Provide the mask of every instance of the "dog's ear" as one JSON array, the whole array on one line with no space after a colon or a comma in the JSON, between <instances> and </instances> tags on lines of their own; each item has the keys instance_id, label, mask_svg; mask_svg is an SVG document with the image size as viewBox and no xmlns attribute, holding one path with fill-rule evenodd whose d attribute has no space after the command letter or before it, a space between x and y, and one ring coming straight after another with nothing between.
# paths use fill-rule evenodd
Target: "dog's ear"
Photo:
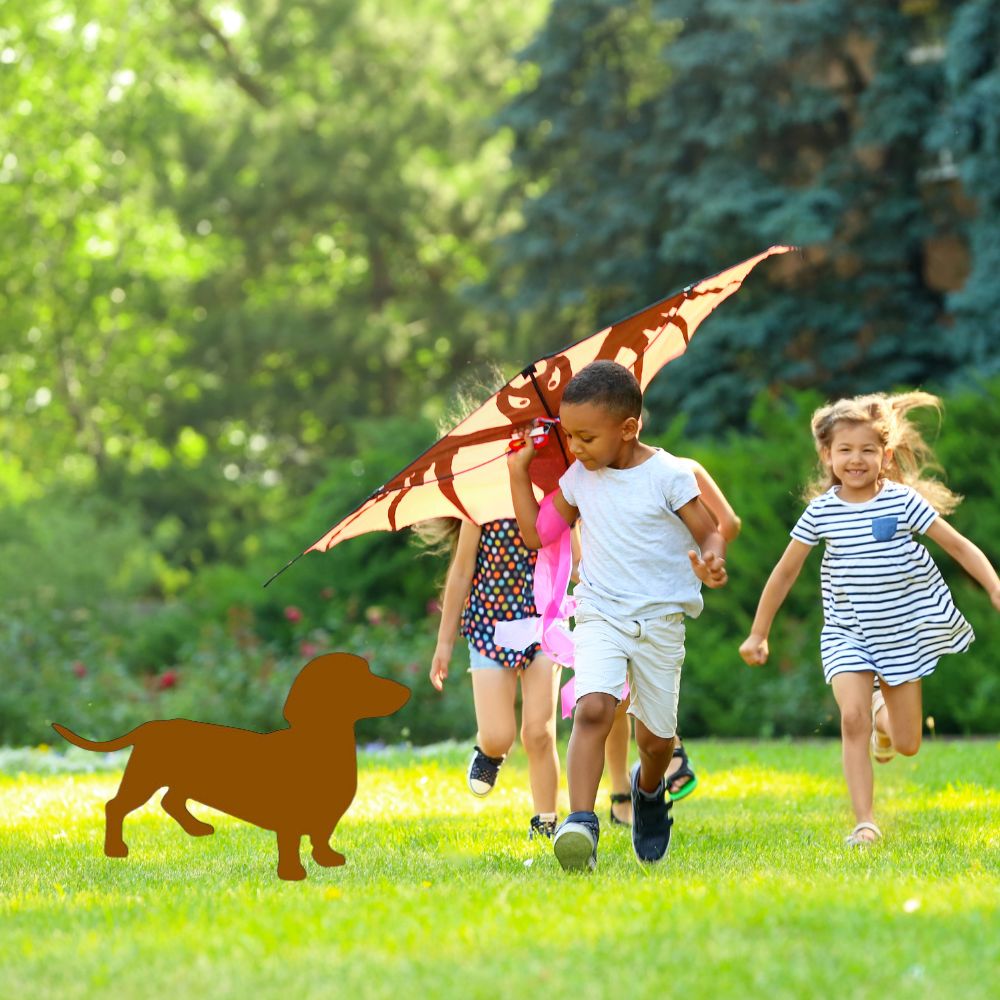
<instances>
[{"instance_id":1,"label":"dog's ear","mask_svg":"<svg viewBox=\"0 0 1000 1000\"><path fill-rule=\"evenodd\" d=\"M292 685L283 710L284 717L291 726L306 726L328 720L338 706L353 706L356 700L352 697L359 685L364 684L371 675L366 660L350 653L338 652L323 655L311 661L300 671Z\"/></svg>"}]
</instances>

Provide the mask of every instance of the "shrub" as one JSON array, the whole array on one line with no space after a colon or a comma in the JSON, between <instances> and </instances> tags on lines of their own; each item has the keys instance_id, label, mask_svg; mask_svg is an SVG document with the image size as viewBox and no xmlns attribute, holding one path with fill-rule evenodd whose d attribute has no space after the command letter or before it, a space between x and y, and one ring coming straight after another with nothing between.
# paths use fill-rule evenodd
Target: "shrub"
<instances>
[{"instance_id":1,"label":"shrub","mask_svg":"<svg viewBox=\"0 0 1000 1000\"><path fill-rule=\"evenodd\" d=\"M0 538L3 597L0 609L0 743L52 743L52 719L97 738L110 738L149 718L176 716L258 730L276 729L292 678L312 656L339 649L366 656L374 671L410 686L413 696L402 710L389 718L363 721L357 727L359 741L423 743L473 734L476 722L460 644L444 694L434 691L427 678L439 619L429 609L444 573L443 560L419 556L405 535L380 534L351 540L325 555L309 555L265 590L260 585L277 566L349 507L340 467L332 469L324 495L261 532L261 551L247 564L207 566L175 601L151 600L150 573L156 557L133 515L99 499L65 499L11 510ZM803 506L798 496L816 461L807 425L820 397L808 393L758 398L751 415L751 432L714 441L685 440L683 419L643 434L645 440L700 460L718 481L743 519L743 533L728 553L729 586L705 593L705 613L690 624L680 717L684 735L753 736L837 734L837 713L820 667L819 553L812 555L774 624L769 665L752 669L743 665L736 650L749 629L761 590ZM950 485L967 497L950 521L1000 564L1000 450L999 381L952 394L936 446ZM1000 620L983 591L946 553L933 553L978 637L969 654L945 659L925 685L925 704L940 733L1000 732L1000 679L989 655L1000 641ZM396 440L383 444L381 463L399 468L392 449L410 447Z\"/></svg>"}]
</instances>

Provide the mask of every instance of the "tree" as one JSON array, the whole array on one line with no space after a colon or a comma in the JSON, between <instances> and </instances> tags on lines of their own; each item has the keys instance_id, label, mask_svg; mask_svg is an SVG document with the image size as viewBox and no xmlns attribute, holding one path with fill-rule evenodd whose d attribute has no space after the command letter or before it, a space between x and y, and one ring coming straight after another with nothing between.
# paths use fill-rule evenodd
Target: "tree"
<instances>
[{"instance_id":1,"label":"tree","mask_svg":"<svg viewBox=\"0 0 1000 1000\"><path fill-rule=\"evenodd\" d=\"M1000 286L995 278L1000 271L1000 242L997 219L1000 214L1000 76L1000 8L990 0L974 0L958 5L947 38L947 57L944 67L948 98L928 141L949 164L955 162L961 186L956 195L958 213L949 213L952 225L964 233L970 256L969 274L963 288L949 296L948 303L956 321L951 335L965 346L972 371L979 375L1000 370L996 341L1000 311Z\"/></svg>"},{"instance_id":2,"label":"tree","mask_svg":"<svg viewBox=\"0 0 1000 1000\"><path fill-rule=\"evenodd\" d=\"M934 4L852 4L839 0L804 3L735 0L628 3L612 0L562 1L522 57L537 69L534 87L510 103L503 116L514 132L523 224L507 241L507 274L515 275L521 291L513 308L549 330L552 341L571 339L776 242L800 244L803 255L772 266L704 326L690 351L650 388L648 404L660 420L681 409L695 431L742 424L755 393L785 383L821 386L830 396L941 377L971 363L975 352L968 336L945 332L947 301L926 278L926 242L936 226L921 173L931 153L924 148L943 106L944 78L941 62L914 59L913 51L948 13Z\"/></svg>"},{"instance_id":3,"label":"tree","mask_svg":"<svg viewBox=\"0 0 1000 1000\"><path fill-rule=\"evenodd\" d=\"M209 3L205 0L48 0L5 3L0 68L11 113L0 124L0 207L9 223L1 233L0 408L17 419L3 422L7 500L69 487L98 491L139 508L150 535L158 533L172 563L191 568L221 555L237 559L255 541L247 536L323 478L327 460L357 455L351 429L358 420L394 414L433 419L454 372L494 352L499 337L461 293L484 278L507 151L487 119L515 83L509 53L536 23L543 2L479 5L467 0L372 0L290 5L273 0Z\"/></svg>"}]
</instances>

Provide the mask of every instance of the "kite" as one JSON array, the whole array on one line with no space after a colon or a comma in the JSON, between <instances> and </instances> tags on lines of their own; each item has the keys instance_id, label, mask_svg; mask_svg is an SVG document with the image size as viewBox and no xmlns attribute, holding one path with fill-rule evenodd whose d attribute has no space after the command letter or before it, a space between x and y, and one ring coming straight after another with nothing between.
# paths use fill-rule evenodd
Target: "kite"
<instances>
[{"instance_id":1,"label":"kite","mask_svg":"<svg viewBox=\"0 0 1000 1000\"><path fill-rule=\"evenodd\" d=\"M327 551L344 540L373 531L394 531L435 517L454 517L480 524L515 515L507 483L506 456L516 431L533 424L547 426L555 442L540 450L531 466L531 477L539 499L552 492L571 461L561 429L555 421L564 388L576 372L594 360L613 360L632 370L644 391L661 368L685 352L700 323L739 288L751 271L766 258L795 249L777 245L714 276L702 280L562 350L541 358L521 371L452 430L340 520L302 553Z\"/></svg>"}]
</instances>

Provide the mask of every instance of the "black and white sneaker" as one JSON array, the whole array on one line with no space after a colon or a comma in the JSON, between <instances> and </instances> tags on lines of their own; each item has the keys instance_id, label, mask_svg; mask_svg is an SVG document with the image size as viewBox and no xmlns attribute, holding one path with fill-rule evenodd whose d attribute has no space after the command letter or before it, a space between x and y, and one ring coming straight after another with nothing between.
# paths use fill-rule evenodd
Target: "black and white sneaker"
<instances>
[{"instance_id":1,"label":"black and white sneaker","mask_svg":"<svg viewBox=\"0 0 1000 1000\"><path fill-rule=\"evenodd\" d=\"M636 763L631 772L631 792L633 813L632 842L636 857L641 863L652 864L660 862L666 855L669 847L673 820L670 814L672 804L666 794L666 781L662 779L655 793L647 793L639 787L640 764Z\"/></svg>"},{"instance_id":2,"label":"black and white sneaker","mask_svg":"<svg viewBox=\"0 0 1000 1000\"><path fill-rule=\"evenodd\" d=\"M556 831L553 841L554 852L562 868L567 871L589 871L596 868L597 858L597 846L599 838L599 820L594 812L582 811L571 813Z\"/></svg>"},{"instance_id":3,"label":"black and white sneaker","mask_svg":"<svg viewBox=\"0 0 1000 1000\"><path fill-rule=\"evenodd\" d=\"M468 785L473 794L479 797L483 797L489 794L496 782L500 766L505 761L505 756L497 757L490 757L483 752L479 746L475 746L473 754L468 767L467 776Z\"/></svg>"},{"instance_id":4,"label":"black and white sneaker","mask_svg":"<svg viewBox=\"0 0 1000 1000\"><path fill-rule=\"evenodd\" d=\"M555 833L557 824L553 814L548 814L553 817L543 819L541 815L537 814L530 819L529 840L533 840L537 838L547 838L551 840Z\"/></svg>"}]
</instances>

